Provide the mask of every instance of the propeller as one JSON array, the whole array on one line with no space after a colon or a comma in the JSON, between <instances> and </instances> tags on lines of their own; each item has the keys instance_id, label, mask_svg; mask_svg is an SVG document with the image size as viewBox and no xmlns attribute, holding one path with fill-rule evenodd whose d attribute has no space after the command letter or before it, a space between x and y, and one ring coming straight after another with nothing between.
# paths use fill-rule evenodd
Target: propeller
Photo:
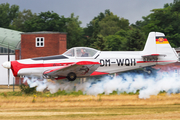
<instances>
[{"instance_id":1,"label":"propeller","mask_svg":"<svg viewBox=\"0 0 180 120\"><path fill-rule=\"evenodd\" d=\"M9 89L9 85L10 73L10 68L8 68L8 87ZM9 42L8 44L8 63L10 61L10 57L9 48Z\"/></svg>"}]
</instances>

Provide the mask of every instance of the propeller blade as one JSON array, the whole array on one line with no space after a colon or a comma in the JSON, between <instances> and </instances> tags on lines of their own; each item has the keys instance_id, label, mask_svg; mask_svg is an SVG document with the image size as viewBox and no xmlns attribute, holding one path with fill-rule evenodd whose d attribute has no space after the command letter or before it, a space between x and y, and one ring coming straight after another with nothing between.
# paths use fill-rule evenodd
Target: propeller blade
<instances>
[{"instance_id":1,"label":"propeller blade","mask_svg":"<svg viewBox=\"0 0 180 120\"><path fill-rule=\"evenodd\" d=\"M8 89L9 87L9 83L10 73L10 69L8 69Z\"/></svg>"}]
</instances>

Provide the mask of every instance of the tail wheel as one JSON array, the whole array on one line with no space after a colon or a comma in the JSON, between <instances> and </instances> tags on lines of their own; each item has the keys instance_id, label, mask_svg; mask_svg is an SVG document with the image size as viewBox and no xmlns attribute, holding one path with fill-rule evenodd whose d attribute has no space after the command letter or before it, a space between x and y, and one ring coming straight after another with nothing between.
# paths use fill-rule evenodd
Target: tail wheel
<instances>
[{"instance_id":1,"label":"tail wheel","mask_svg":"<svg viewBox=\"0 0 180 120\"><path fill-rule=\"evenodd\" d=\"M149 68L144 68L144 72L145 72L150 75L151 73L152 75L152 70Z\"/></svg>"},{"instance_id":2,"label":"tail wheel","mask_svg":"<svg viewBox=\"0 0 180 120\"><path fill-rule=\"evenodd\" d=\"M146 72L149 76L150 75L152 74L152 70L150 69L146 69L145 73Z\"/></svg>"},{"instance_id":3,"label":"tail wheel","mask_svg":"<svg viewBox=\"0 0 180 120\"><path fill-rule=\"evenodd\" d=\"M74 81L76 78L77 77L75 73L72 72L67 75L67 79L70 81Z\"/></svg>"}]
</instances>

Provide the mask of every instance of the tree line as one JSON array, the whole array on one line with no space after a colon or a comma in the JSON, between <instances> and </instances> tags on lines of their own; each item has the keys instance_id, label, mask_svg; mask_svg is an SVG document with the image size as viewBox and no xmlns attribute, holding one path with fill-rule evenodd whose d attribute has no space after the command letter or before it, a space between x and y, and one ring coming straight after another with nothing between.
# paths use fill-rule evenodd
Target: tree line
<instances>
[{"instance_id":1,"label":"tree line","mask_svg":"<svg viewBox=\"0 0 180 120\"><path fill-rule=\"evenodd\" d=\"M61 16L56 13L52 11L43 12L39 13L32 13L30 9L26 10L20 11L18 5L11 5L7 3L0 4L0 27L16 30L24 32L49 31L63 32L67 32L67 47L68 49L72 47L81 46L91 47L99 50L118 51L135 51L142 50L146 41L148 33L153 31L164 32L172 47L180 47L180 23L179 25L180 19L180 0L174 0L173 3L166 3L163 8L151 10L151 14L142 17L143 20L138 21L134 24L130 24L128 19L121 17L121 18L114 14L108 9L100 13L89 22L85 28L81 27L82 22L79 20L79 16L75 16L74 13L71 13L70 17Z\"/></svg>"}]
</instances>

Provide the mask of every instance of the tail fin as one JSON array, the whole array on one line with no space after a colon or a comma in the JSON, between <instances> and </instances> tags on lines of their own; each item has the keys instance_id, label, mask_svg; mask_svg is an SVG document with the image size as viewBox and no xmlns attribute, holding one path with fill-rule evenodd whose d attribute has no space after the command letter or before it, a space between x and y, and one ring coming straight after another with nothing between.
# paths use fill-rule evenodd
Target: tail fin
<instances>
[{"instance_id":1,"label":"tail fin","mask_svg":"<svg viewBox=\"0 0 180 120\"><path fill-rule=\"evenodd\" d=\"M171 49L171 46L168 41L164 34L159 32L150 32L148 36L147 43L146 41L145 47L143 51L144 56L146 54L157 54L162 55L160 54L166 55L162 58L163 57L158 58L158 62L161 61L168 61L177 62L178 60L178 56L176 52L172 47Z\"/></svg>"}]
</instances>

